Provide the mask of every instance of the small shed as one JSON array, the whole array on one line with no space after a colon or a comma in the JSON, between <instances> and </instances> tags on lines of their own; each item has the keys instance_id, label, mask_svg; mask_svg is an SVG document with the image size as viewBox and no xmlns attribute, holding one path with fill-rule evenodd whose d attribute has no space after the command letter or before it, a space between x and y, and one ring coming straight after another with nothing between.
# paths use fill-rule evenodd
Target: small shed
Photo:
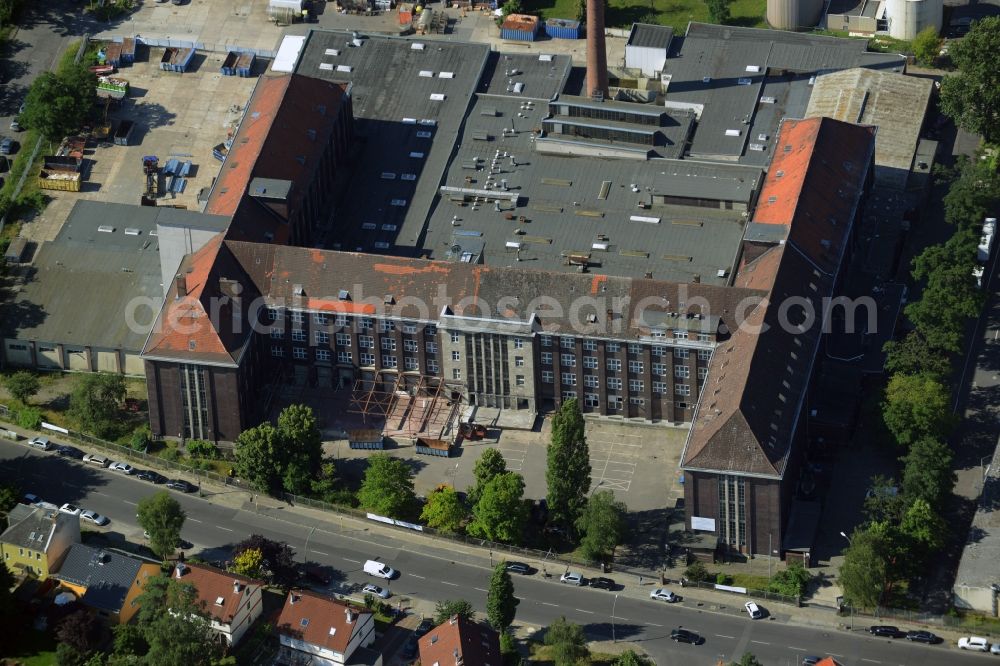
<instances>
[{"instance_id":1,"label":"small shed","mask_svg":"<svg viewBox=\"0 0 1000 666\"><path fill-rule=\"evenodd\" d=\"M673 37L673 31L672 27L639 23L634 23L626 43L625 56L625 68L639 70L644 76L651 77L656 76L663 70Z\"/></svg>"},{"instance_id":2,"label":"small shed","mask_svg":"<svg viewBox=\"0 0 1000 666\"><path fill-rule=\"evenodd\" d=\"M429 455L441 457L450 457L451 451L451 443L444 440L418 437L416 441L416 453L425 455Z\"/></svg>"},{"instance_id":3,"label":"small shed","mask_svg":"<svg viewBox=\"0 0 1000 666\"><path fill-rule=\"evenodd\" d=\"M505 40L520 41L535 41L540 25L538 17L530 15L518 14L510 14L506 18L501 26L501 38Z\"/></svg>"},{"instance_id":4,"label":"small shed","mask_svg":"<svg viewBox=\"0 0 1000 666\"><path fill-rule=\"evenodd\" d=\"M136 39L131 37L122 38L121 47L121 53L120 55L122 64L133 64L135 60L136 46Z\"/></svg>"},{"instance_id":5,"label":"small shed","mask_svg":"<svg viewBox=\"0 0 1000 666\"><path fill-rule=\"evenodd\" d=\"M549 36L556 39L579 39L582 35L581 25L580 21L574 20L553 18L547 20L544 25L545 33Z\"/></svg>"},{"instance_id":6,"label":"small shed","mask_svg":"<svg viewBox=\"0 0 1000 666\"><path fill-rule=\"evenodd\" d=\"M373 429L362 429L360 430L352 430L348 432L349 447L352 449L371 450L384 450L384 436L381 431Z\"/></svg>"},{"instance_id":7,"label":"small shed","mask_svg":"<svg viewBox=\"0 0 1000 666\"><path fill-rule=\"evenodd\" d=\"M121 65L122 44L113 42L104 47L104 63L117 68Z\"/></svg>"},{"instance_id":8,"label":"small shed","mask_svg":"<svg viewBox=\"0 0 1000 666\"><path fill-rule=\"evenodd\" d=\"M160 62L160 69L166 71L171 71L181 73L186 72L195 53L195 48L187 48L167 47L165 50Z\"/></svg>"},{"instance_id":9,"label":"small shed","mask_svg":"<svg viewBox=\"0 0 1000 666\"><path fill-rule=\"evenodd\" d=\"M251 77L255 59L255 54L251 52L245 53L234 51L229 51L221 67L221 73L226 76Z\"/></svg>"},{"instance_id":10,"label":"small shed","mask_svg":"<svg viewBox=\"0 0 1000 666\"><path fill-rule=\"evenodd\" d=\"M24 259L28 245L27 239L20 237L15 237L10 243L4 255L4 259L6 263L21 263Z\"/></svg>"}]
</instances>

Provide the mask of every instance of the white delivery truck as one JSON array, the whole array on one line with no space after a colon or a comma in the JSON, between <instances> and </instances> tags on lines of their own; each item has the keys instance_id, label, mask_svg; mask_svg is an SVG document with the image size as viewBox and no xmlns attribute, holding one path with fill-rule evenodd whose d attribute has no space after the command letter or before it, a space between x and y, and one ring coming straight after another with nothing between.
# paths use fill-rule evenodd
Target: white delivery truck
<instances>
[{"instance_id":1,"label":"white delivery truck","mask_svg":"<svg viewBox=\"0 0 1000 666\"><path fill-rule=\"evenodd\" d=\"M364 570L366 574L377 577L387 579L391 579L395 577L396 571L386 564L373 560L367 560L364 565Z\"/></svg>"}]
</instances>

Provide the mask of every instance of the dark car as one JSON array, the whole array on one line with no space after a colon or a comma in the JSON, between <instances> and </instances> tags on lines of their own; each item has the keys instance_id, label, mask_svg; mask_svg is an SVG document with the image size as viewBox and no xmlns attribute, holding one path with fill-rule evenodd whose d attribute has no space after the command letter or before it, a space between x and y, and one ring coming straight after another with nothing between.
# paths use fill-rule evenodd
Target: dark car
<instances>
[{"instance_id":1,"label":"dark car","mask_svg":"<svg viewBox=\"0 0 1000 666\"><path fill-rule=\"evenodd\" d=\"M411 635L405 643L402 649L402 656L407 660L415 658L417 656L418 646L418 639L415 635Z\"/></svg>"},{"instance_id":2,"label":"dark car","mask_svg":"<svg viewBox=\"0 0 1000 666\"><path fill-rule=\"evenodd\" d=\"M66 445L60 445L56 447L55 452L58 455L80 460L82 460L84 455L82 451L74 447Z\"/></svg>"},{"instance_id":3,"label":"dark car","mask_svg":"<svg viewBox=\"0 0 1000 666\"><path fill-rule=\"evenodd\" d=\"M0 155L10 155L16 152L16 143L13 139L9 138L3 138L0 142Z\"/></svg>"},{"instance_id":4,"label":"dark car","mask_svg":"<svg viewBox=\"0 0 1000 666\"><path fill-rule=\"evenodd\" d=\"M872 634L876 636L895 638L902 636L904 634L897 627L886 625L877 625L869 627L868 631Z\"/></svg>"},{"instance_id":5,"label":"dark car","mask_svg":"<svg viewBox=\"0 0 1000 666\"><path fill-rule=\"evenodd\" d=\"M703 641L700 635L688 630L679 628L671 631L670 639L676 642L685 642L694 645L698 645Z\"/></svg>"},{"instance_id":6,"label":"dark car","mask_svg":"<svg viewBox=\"0 0 1000 666\"><path fill-rule=\"evenodd\" d=\"M507 572L511 573L515 573L523 575L529 575L532 571L530 567L524 563L518 562L508 562L506 565Z\"/></svg>"},{"instance_id":7,"label":"dark car","mask_svg":"<svg viewBox=\"0 0 1000 666\"><path fill-rule=\"evenodd\" d=\"M596 577L589 579L589 587L607 590L611 590L615 589L616 585L612 579L604 577Z\"/></svg>"},{"instance_id":8,"label":"dark car","mask_svg":"<svg viewBox=\"0 0 1000 666\"><path fill-rule=\"evenodd\" d=\"M166 486L171 489L187 493L197 491L197 487L186 481L179 479L172 479L166 482Z\"/></svg>"},{"instance_id":9,"label":"dark car","mask_svg":"<svg viewBox=\"0 0 1000 666\"><path fill-rule=\"evenodd\" d=\"M941 642L942 638L939 637L931 632L923 630L909 631L905 637L911 641L929 644L936 644Z\"/></svg>"},{"instance_id":10,"label":"dark car","mask_svg":"<svg viewBox=\"0 0 1000 666\"><path fill-rule=\"evenodd\" d=\"M331 585L332 578L328 572L324 568L316 566L309 566L304 568L304 574L310 581L327 586Z\"/></svg>"},{"instance_id":11,"label":"dark car","mask_svg":"<svg viewBox=\"0 0 1000 666\"><path fill-rule=\"evenodd\" d=\"M161 484L167 481L166 477L152 470L140 470L135 472L134 476L139 479L156 484Z\"/></svg>"},{"instance_id":12,"label":"dark car","mask_svg":"<svg viewBox=\"0 0 1000 666\"><path fill-rule=\"evenodd\" d=\"M418 626L414 631L414 635L418 638L422 637L430 631L433 627L433 623L428 619L424 619Z\"/></svg>"}]
</instances>

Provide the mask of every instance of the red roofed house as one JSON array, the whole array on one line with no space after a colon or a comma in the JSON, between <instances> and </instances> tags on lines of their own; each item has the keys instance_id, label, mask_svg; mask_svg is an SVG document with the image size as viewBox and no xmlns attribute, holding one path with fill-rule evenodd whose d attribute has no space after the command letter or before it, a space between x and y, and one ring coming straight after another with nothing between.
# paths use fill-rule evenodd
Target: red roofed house
<instances>
[{"instance_id":1,"label":"red roofed house","mask_svg":"<svg viewBox=\"0 0 1000 666\"><path fill-rule=\"evenodd\" d=\"M375 625L372 613L329 597L306 591L292 590L288 595L277 624L277 628L284 658L279 657L279 661L305 666L342 666L352 662L351 658L358 649L371 645L375 639ZM375 663L381 664L381 658L376 656Z\"/></svg>"},{"instance_id":2,"label":"red roofed house","mask_svg":"<svg viewBox=\"0 0 1000 666\"><path fill-rule=\"evenodd\" d=\"M237 644L245 632L262 613L262 583L253 579L238 576L209 566L193 563L180 562L175 565L172 575L178 581L192 585L210 618L211 629L230 646Z\"/></svg>"},{"instance_id":3,"label":"red roofed house","mask_svg":"<svg viewBox=\"0 0 1000 666\"><path fill-rule=\"evenodd\" d=\"M430 631L419 640L420 663L424 666L500 666L502 662L497 632L485 625L455 616Z\"/></svg>"}]
</instances>

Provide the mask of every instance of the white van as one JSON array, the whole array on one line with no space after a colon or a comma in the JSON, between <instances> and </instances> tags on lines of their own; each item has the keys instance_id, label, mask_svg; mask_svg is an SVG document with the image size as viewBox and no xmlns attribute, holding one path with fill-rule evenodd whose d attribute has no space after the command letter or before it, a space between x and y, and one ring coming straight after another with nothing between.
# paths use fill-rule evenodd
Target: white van
<instances>
[{"instance_id":1,"label":"white van","mask_svg":"<svg viewBox=\"0 0 1000 666\"><path fill-rule=\"evenodd\" d=\"M389 566L380 562L373 560L367 560L364 565L364 570L367 575L388 579L395 577L396 571Z\"/></svg>"}]
</instances>

